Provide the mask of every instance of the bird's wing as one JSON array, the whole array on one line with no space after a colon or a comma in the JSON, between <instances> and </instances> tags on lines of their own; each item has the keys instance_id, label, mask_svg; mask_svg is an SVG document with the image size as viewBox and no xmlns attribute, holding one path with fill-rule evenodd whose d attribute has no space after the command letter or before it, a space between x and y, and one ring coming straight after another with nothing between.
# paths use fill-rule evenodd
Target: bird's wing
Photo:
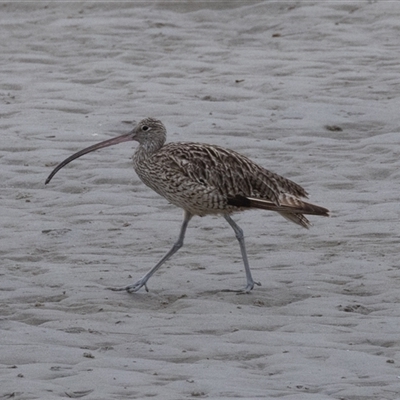
<instances>
[{"instance_id":1,"label":"bird's wing","mask_svg":"<svg viewBox=\"0 0 400 400\"><path fill-rule=\"evenodd\" d=\"M239 195L244 196L255 196L264 198L274 203L279 204L280 186L274 174L268 175L269 171L263 169L246 157L239 154L233 151L216 146L194 143L172 143L161 148L162 154L159 152L153 157L164 157L163 161L168 163L169 170L181 175L187 186L196 184L203 188L208 188L214 190L227 198Z\"/></svg>"},{"instance_id":2,"label":"bird's wing","mask_svg":"<svg viewBox=\"0 0 400 400\"><path fill-rule=\"evenodd\" d=\"M280 189L281 193L285 193L298 197L308 198L308 194L306 190L301 186L294 182L282 176L263 168L262 167L263 173L268 179L272 179L276 181Z\"/></svg>"}]
</instances>

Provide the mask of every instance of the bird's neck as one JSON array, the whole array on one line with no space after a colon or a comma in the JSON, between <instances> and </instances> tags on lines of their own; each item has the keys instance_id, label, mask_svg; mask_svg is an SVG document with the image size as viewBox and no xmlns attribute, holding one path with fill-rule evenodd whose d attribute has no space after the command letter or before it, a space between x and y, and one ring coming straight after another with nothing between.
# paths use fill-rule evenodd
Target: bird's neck
<instances>
[{"instance_id":1,"label":"bird's neck","mask_svg":"<svg viewBox=\"0 0 400 400\"><path fill-rule=\"evenodd\" d=\"M159 141L154 140L152 141L149 140L144 143L139 143L139 145L136 150L135 154L135 158L137 162L139 162L147 159L150 157L162 148L164 144L165 140Z\"/></svg>"}]
</instances>

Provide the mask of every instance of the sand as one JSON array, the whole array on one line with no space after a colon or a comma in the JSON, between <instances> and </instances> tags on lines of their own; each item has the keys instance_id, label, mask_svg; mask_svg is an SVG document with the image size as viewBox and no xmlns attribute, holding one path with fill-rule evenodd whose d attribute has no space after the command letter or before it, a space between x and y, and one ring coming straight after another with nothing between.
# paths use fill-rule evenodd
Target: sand
<instances>
[{"instance_id":1,"label":"sand","mask_svg":"<svg viewBox=\"0 0 400 400\"><path fill-rule=\"evenodd\" d=\"M0 399L32 399L83 398L89 400L130 399L266 399L303 400L314 399L373 400L400 399L400 307L399 218L400 144L399 127L400 3L387 1L297 2L248 1L214 2L197 1L133 2L17 2L0 4L1 171ZM168 141L197 141L221 145L243 153L260 164L305 186L314 202L332 210L332 218L311 218L314 225L308 232L267 211L251 211L234 216L245 233L253 277L263 283L248 296L222 291L243 287L245 280L239 247L230 226L220 217L193 218L183 248L149 282L150 292L113 292L107 289L136 282L168 250L178 235L183 213L141 183L131 167L134 142L88 154L60 171L47 187L43 182L56 164L77 150L130 130L134 122L150 115L161 119L169 131Z\"/></svg>"}]
</instances>

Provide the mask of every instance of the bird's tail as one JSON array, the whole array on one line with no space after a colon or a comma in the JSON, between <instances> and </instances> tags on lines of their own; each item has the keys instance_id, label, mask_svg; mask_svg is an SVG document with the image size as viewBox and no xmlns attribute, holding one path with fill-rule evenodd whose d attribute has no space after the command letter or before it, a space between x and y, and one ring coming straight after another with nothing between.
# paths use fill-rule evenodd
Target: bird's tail
<instances>
[{"instance_id":1,"label":"bird's tail","mask_svg":"<svg viewBox=\"0 0 400 400\"><path fill-rule=\"evenodd\" d=\"M271 201L257 198L241 196L235 196L234 198L228 199L228 204L244 208L255 208L269 210L278 212L285 218L308 229L311 224L303 214L323 216L329 216L329 210L323 207L306 202L294 196L286 194L281 194L279 197L279 205Z\"/></svg>"}]
</instances>

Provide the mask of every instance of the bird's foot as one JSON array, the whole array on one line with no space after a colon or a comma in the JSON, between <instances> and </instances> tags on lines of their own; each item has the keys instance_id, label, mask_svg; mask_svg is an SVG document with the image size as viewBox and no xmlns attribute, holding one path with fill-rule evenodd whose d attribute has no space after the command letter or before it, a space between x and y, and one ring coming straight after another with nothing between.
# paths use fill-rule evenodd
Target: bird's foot
<instances>
[{"instance_id":1,"label":"bird's foot","mask_svg":"<svg viewBox=\"0 0 400 400\"><path fill-rule=\"evenodd\" d=\"M109 288L110 290L117 291L126 291L129 293L137 292L138 290L144 286L146 292L149 292L149 290L147 286L147 280L149 279L142 278L141 279L134 283L125 287L119 288Z\"/></svg>"},{"instance_id":2,"label":"bird's foot","mask_svg":"<svg viewBox=\"0 0 400 400\"><path fill-rule=\"evenodd\" d=\"M238 294L249 294L252 289L253 289L255 285L260 286L261 286L261 283L259 282L252 281L248 281L246 285L243 289L226 289L221 291L226 292L234 292Z\"/></svg>"},{"instance_id":3,"label":"bird's foot","mask_svg":"<svg viewBox=\"0 0 400 400\"><path fill-rule=\"evenodd\" d=\"M249 281L248 280L246 287L241 290L238 291L238 294L249 294L252 289L253 291L254 286L257 285L257 286L261 286L261 282Z\"/></svg>"}]
</instances>

